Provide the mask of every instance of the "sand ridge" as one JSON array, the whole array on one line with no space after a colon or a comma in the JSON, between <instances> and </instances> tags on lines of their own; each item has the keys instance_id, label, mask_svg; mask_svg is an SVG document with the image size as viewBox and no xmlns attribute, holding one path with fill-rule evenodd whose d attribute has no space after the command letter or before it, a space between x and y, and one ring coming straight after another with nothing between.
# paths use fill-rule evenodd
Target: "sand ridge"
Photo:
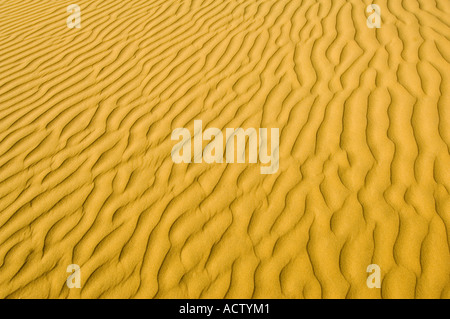
<instances>
[{"instance_id":1,"label":"sand ridge","mask_svg":"<svg viewBox=\"0 0 450 319\"><path fill-rule=\"evenodd\" d=\"M376 30L367 28L367 0L244 0L24 1L14 0L0 3L0 298L450 298L450 153L450 51L449 0L380 1L382 27ZM169 137L176 127L192 128L195 120L202 120L205 128L280 128L279 170L274 175L260 175L259 164L174 164L170 155L175 142ZM81 265L82 289L69 289L66 284L68 264ZM369 289L366 284L368 264L381 266L382 289ZM68 29L66 6L74 3L81 7L81 28Z\"/></svg>"}]
</instances>

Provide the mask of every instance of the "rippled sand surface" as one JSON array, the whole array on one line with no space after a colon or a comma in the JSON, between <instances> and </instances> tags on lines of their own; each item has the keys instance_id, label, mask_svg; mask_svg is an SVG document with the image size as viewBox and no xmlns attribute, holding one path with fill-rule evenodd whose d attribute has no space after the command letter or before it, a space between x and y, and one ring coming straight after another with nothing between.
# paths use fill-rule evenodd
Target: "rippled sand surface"
<instances>
[{"instance_id":1,"label":"rippled sand surface","mask_svg":"<svg viewBox=\"0 0 450 319\"><path fill-rule=\"evenodd\" d=\"M80 0L81 28L67 28L67 1L10 1L0 3L0 298L450 298L450 21L449 0L374 0L381 7L381 28L368 29L366 8L371 0L133 0ZM202 120L205 128L280 128L279 171L270 175L260 175L260 164L173 164L171 131L182 126L192 131L194 120ZM81 288L69 289L66 283L70 263L81 266ZM367 288L369 264L378 264L381 270L381 288Z\"/></svg>"}]
</instances>

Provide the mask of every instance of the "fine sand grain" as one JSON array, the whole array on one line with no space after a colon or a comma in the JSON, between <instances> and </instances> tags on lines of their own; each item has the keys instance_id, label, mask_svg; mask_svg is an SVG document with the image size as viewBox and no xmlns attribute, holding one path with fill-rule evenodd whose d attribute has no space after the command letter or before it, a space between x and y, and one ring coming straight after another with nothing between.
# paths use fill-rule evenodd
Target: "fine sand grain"
<instances>
[{"instance_id":1,"label":"fine sand grain","mask_svg":"<svg viewBox=\"0 0 450 319\"><path fill-rule=\"evenodd\" d=\"M373 0L107 0L39 1L11 0L0 3L0 298L450 298L450 0L374 0L381 7L381 28L368 28L366 8ZM279 170L274 174L260 175L260 163L228 164L173 164L171 131L183 127L193 132L193 120L202 120L205 128L280 128ZM81 9L81 28L68 28L66 7L75 2ZM381 288L368 289L366 268L373 263L381 268ZM66 286L69 264L81 266L81 289Z\"/></svg>"}]
</instances>

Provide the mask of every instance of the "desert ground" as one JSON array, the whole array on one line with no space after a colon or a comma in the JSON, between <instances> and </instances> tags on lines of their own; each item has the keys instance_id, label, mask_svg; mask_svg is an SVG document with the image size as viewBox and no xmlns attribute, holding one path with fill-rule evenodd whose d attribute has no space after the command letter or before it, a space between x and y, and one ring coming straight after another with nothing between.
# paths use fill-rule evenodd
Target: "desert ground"
<instances>
[{"instance_id":1,"label":"desert ground","mask_svg":"<svg viewBox=\"0 0 450 319\"><path fill-rule=\"evenodd\" d=\"M441 298L450 299L450 0L108 0L34 1L12 0L0 2L0 298ZM170 136L176 128L187 128L193 136L196 119L206 128L279 128L279 169L272 174L260 174L261 163L195 163L175 163L170 154L176 142ZM78 264L81 287L69 288L67 267ZM368 286L368 265L379 265L381 287ZM380 27L369 27L370 14L366 9L371 3L380 7ZM79 6L79 21L71 18L75 11L66 10L72 4Z\"/></svg>"}]
</instances>

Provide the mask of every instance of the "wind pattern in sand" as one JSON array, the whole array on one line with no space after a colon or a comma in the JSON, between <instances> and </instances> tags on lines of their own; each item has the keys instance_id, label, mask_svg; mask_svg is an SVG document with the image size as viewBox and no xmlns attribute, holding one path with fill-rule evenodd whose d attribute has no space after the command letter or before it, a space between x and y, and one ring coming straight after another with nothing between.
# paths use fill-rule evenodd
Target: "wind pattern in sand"
<instances>
[{"instance_id":1,"label":"wind pattern in sand","mask_svg":"<svg viewBox=\"0 0 450 319\"><path fill-rule=\"evenodd\" d=\"M0 298L450 298L450 19L450 0L374 0L381 8L382 28L368 29L366 8L372 1L346 0L75 0L81 9L81 29L66 26L68 1L8 1L0 3ZM264 127L280 129L280 168L275 175L260 175L259 164L173 164L171 132L180 126L192 129L194 120L202 120L206 128ZM68 264L81 266L82 289L69 289L66 285ZM368 264L381 266L382 289L369 289L366 284Z\"/></svg>"}]
</instances>

